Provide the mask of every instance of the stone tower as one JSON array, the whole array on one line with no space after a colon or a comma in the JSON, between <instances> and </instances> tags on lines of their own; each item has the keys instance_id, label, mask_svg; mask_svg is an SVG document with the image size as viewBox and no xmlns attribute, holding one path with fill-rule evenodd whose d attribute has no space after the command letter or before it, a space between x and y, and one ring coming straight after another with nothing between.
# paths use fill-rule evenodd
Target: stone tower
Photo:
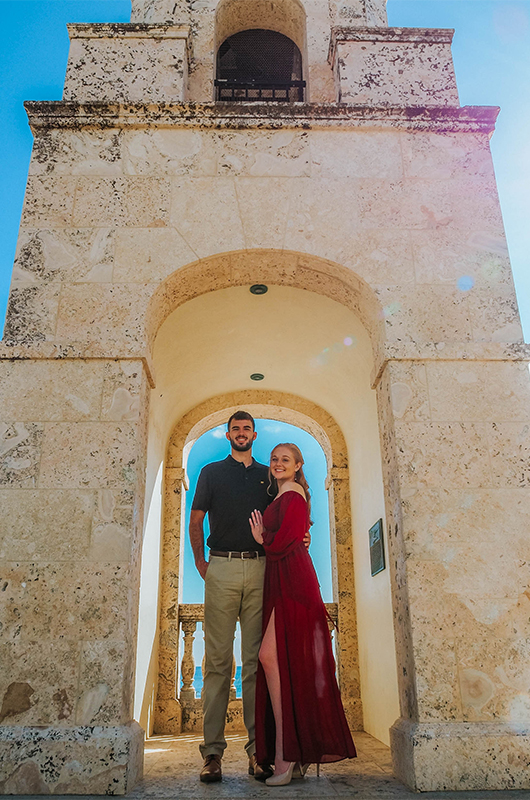
<instances>
[{"instance_id":1,"label":"stone tower","mask_svg":"<svg viewBox=\"0 0 530 800\"><path fill-rule=\"evenodd\" d=\"M63 101L26 104L35 139L1 356L1 467L0 786L4 793L126 794L141 774L143 733L135 717L149 730L178 732L188 711L178 683L179 628L188 625L181 602L186 452L200 433L222 422L236 406L307 428L321 443L327 456L341 688L350 724L391 742L397 777L417 790L530 788L529 597L529 376L489 149L497 109L459 106L448 30L388 28L383 0L203 0L134 0L131 24L70 25L71 46ZM293 71L281 78L279 57L270 57L257 80L254 46L242 74L237 47L247 31L292 53ZM387 570L371 576L367 530L381 517L384 521ZM251 284L268 285L267 295L248 294ZM249 375L258 372L266 376L257 389Z\"/></svg>"}]
</instances>

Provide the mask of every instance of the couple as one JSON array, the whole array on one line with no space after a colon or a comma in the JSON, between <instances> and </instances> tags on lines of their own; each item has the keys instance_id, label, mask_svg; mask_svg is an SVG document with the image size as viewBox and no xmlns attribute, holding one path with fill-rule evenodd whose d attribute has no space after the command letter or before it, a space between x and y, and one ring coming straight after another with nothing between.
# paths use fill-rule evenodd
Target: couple
<instances>
[{"instance_id":1,"label":"couple","mask_svg":"<svg viewBox=\"0 0 530 800\"><path fill-rule=\"evenodd\" d=\"M355 750L343 710L337 683L325 608L321 598L317 578L309 555L310 495L303 471L303 456L294 444L280 444L273 449L269 469L252 458L252 446L257 434L251 414L240 410L229 418L227 436L232 452L225 460L207 465L201 472L191 510L190 537L197 569L205 580L204 626L205 634L205 668L203 692L204 740L200 750L205 761L199 778L205 783L222 779L221 759L226 745L224 729L231 680L234 632L238 618L241 626L243 715L249 738L246 748L249 759L249 774L272 785L287 785L293 777L303 777L308 764L329 762L355 756ZM209 563L205 561L203 522L207 512L210 520Z\"/></svg>"}]
</instances>

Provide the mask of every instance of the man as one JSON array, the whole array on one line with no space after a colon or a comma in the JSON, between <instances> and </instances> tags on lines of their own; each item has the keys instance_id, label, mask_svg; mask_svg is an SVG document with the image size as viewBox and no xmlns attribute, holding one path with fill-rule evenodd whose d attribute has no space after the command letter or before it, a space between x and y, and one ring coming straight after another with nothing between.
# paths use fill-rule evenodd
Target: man
<instances>
[{"instance_id":1,"label":"man","mask_svg":"<svg viewBox=\"0 0 530 800\"><path fill-rule=\"evenodd\" d=\"M226 459L206 465L201 472L192 506L190 522L190 538L197 568L205 582L204 626L205 636L205 669L203 689L204 741L200 748L204 761L199 780L207 783L222 780L221 760L226 746L224 730L231 678L234 634L238 617L241 625L243 717L248 734L248 741L245 748L249 757L249 773L259 780L264 780L273 774L269 766L256 764L254 734L254 702L258 654L261 638L262 602L265 556L263 548L253 540L248 520L252 511L257 509L263 512L272 499L267 492L269 483L268 468L252 459L252 447L257 435L253 417L245 411L238 411L229 418L226 436L231 446L231 453ZM210 549L210 562L205 561L203 521L207 512L209 516L210 532L207 544Z\"/></svg>"}]
</instances>

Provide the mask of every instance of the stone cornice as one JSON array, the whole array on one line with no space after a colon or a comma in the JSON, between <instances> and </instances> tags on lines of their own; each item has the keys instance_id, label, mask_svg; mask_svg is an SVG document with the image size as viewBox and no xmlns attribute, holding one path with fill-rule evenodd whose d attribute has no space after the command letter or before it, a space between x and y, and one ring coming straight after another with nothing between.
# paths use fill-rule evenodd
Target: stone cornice
<instances>
[{"instance_id":1,"label":"stone cornice","mask_svg":"<svg viewBox=\"0 0 530 800\"><path fill-rule=\"evenodd\" d=\"M499 107L483 106L447 107L408 107L366 106L334 103L326 104L299 104L235 103L204 103L126 104L99 102L81 104L70 101L38 101L25 103L31 128L36 135L40 129L65 128L75 129L106 128L164 128L259 129L300 128L308 130L315 128L390 128L412 130L424 130L442 133L463 131L493 133Z\"/></svg>"},{"instance_id":2,"label":"stone cornice","mask_svg":"<svg viewBox=\"0 0 530 800\"><path fill-rule=\"evenodd\" d=\"M67 25L70 39L81 38L120 38L173 39L188 38L191 26L183 24L178 25L168 24L114 23L76 23Z\"/></svg>"}]
</instances>

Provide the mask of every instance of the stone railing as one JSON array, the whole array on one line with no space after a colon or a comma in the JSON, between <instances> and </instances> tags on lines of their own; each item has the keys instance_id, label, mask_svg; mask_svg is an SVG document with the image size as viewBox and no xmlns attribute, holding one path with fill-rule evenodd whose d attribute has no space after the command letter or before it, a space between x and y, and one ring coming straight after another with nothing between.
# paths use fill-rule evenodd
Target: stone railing
<instances>
[{"instance_id":1,"label":"stone railing","mask_svg":"<svg viewBox=\"0 0 530 800\"><path fill-rule=\"evenodd\" d=\"M182 726L183 731L191 732L199 729L202 716L200 698L197 697L193 683L196 669L196 665L193 653L193 646L198 623L204 623L204 604L179 604L179 625L184 635L184 643L180 669L181 685L178 691L178 697L183 711ZM242 714L241 699L236 697L236 690L234 682L236 666L235 657L233 661L229 706L227 717L228 730L240 730L242 726ZM326 608L332 621L337 625L338 607L336 603L327 603ZM333 624L329 622L330 630L333 628Z\"/></svg>"}]
</instances>

